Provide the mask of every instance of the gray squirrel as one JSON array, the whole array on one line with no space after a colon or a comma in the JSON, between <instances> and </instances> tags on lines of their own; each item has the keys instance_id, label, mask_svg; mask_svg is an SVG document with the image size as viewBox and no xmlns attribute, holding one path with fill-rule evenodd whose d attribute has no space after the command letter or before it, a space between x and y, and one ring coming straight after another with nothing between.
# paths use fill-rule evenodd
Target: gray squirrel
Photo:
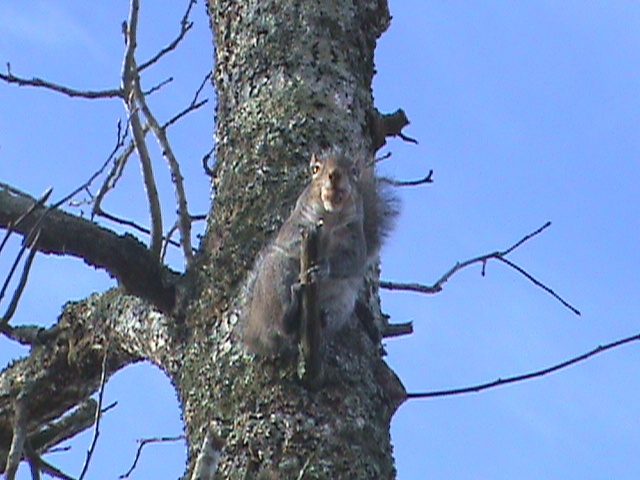
<instances>
[{"instance_id":1,"label":"gray squirrel","mask_svg":"<svg viewBox=\"0 0 640 480\"><path fill-rule=\"evenodd\" d=\"M293 350L298 335L302 286L300 279L301 230L321 224L319 242L319 263L314 272L322 318L322 334L325 339L334 334L351 319L359 292L362 287L366 267L376 259L384 239L389 232L398 213L397 204L383 182L371 174L362 174L360 167L340 153L333 150L320 155L312 155L310 161L311 181L300 195L292 212L280 229L276 237L259 255L252 272L244 318L243 340L251 352L266 355L274 355Z\"/></svg>"}]
</instances>

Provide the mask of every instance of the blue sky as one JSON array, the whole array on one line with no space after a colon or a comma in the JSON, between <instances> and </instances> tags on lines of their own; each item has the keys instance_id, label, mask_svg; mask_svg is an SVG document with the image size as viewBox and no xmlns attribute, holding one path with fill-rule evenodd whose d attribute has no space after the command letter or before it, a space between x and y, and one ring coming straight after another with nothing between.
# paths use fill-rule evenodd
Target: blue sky
<instances>
[{"instance_id":1,"label":"blue sky","mask_svg":"<svg viewBox=\"0 0 640 480\"><path fill-rule=\"evenodd\" d=\"M639 192L640 170L640 3L619 1L451 2L390 0L393 23L378 45L374 97L382 112L404 107L412 122L405 132L421 142L416 146L391 139L385 150L394 155L380 165L385 174L401 179L417 178L434 168L435 184L402 190L403 215L383 254L384 279L431 283L457 261L506 247L550 219L554 225L543 234L515 252L511 258L583 311L580 318L502 264L489 263L485 278L476 267L456 274L439 295L427 297L409 293L384 293L384 306L394 321L414 321L413 336L387 341L388 360L410 392L467 385L534 370L640 330ZM545 378L462 397L409 401L396 414L391 428L400 478L503 479L634 479L640 476L639 346L629 345ZM0 85L0 179L38 196L50 185L58 199L95 172L115 143L115 120L124 116L120 102L72 100L53 93ZM127 4L60 2L4 0L0 5L0 62L10 61L14 75L38 76L80 88L108 88L118 85L122 51L120 24L127 14ZM174 393L159 371L140 365L117 374L106 386L107 401L118 400L118 407L106 416L89 478L113 478L127 470L136 450L135 438L180 434L180 420ZM79 261L39 257L15 323L53 323L65 302L111 286L105 273L93 271ZM181 49L143 79L148 87L172 74L176 80L150 103L164 119L188 102L212 61L207 22L201 4L194 13L196 27ZM191 211L199 214L209 207L209 190L199 159L211 147L212 104L169 131L185 173ZM174 37L185 1L161 5L144 3L140 28L140 56L145 58ZM105 201L105 208L146 223L147 213L137 163L129 163L121 188ZM149 446L134 478L177 478L183 470L184 452L179 446ZM75 476L80 470L91 435L87 433L71 443L72 451L50 455L49 460ZM173 197L163 159L154 151L166 212L174 212ZM0 359L4 362L26 352L1 340ZM6 272L11 257L0 258L0 272ZM180 267L178 251L172 254L171 264Z\"/></svg>"}]
</instances>

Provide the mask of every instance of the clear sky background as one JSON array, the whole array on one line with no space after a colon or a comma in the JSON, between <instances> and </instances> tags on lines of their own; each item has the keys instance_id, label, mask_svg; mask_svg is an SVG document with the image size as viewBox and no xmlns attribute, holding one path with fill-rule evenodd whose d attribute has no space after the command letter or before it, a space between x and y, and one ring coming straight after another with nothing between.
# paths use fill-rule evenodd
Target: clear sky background
<instances>
[{"instance_id":1,"label":"clear sky background","mask_svg":"<svg viewBox=\"0 0 640 480\"><path fill-rule=\"evenodd\" d=\"M413 320L415 334L386 342L389 362L411 392L463 386L538 369L640 330L640 211L640 3L621 1L456 2L390 0L393 24L378 44L374 96L382 112L404 107L412 122L405 132L420 141L418 147L392 139L383 152L393 152L380 168L397 179L415 179L434 169L434 185L402 189L403 215L383 254L383 279L432 283L457 261L506 247L550 219L553 227L512 254L512 259L583 311L580 318L503 264L490 263L484 278L477 266L456 274L438 296L385 292L383 306L395 322ZM632 344L542 379L459 397L408 401L393 418L392 433L399 479L640 479L640 346ZM101 165L115 143L116 120L125 116L118 100L74 100L55 93L0 84L0 180L37 196L51 185L58 199L83 182ZM0 2L0 63L10 62L14 75L37 76L77 88L100 89L118 86L123 48L120 24L127 17L128 2L4 1ZM181 423L174 393L161 371L139 364L115 375L106 386L105 403L117 400L119 406L105 415L89 479L113 479L127 470L135 454L137 438L181 434ZM66 300L79 300L113 284L104 272L94 271L78 260L38 256L14 323L53 324ZM211 64L210 33L202 4L192 15L196 25L181 48L142 78L146 88L172 75L176 80L149 100L158 117L165 120L188 103ZM168 132L185 174L191 213L204 213L209 207L209 186L199 161L212 145L214 94L210 87L205 93L213 102ZM144 2L141 13L138 59L146 59L175 36L185 2ZM148 215L137 163L131 160L119 189L105 200L104 209L146 224ZM132 478L177 478L183 472L185 453L180 443L147 447ZM91 436L89 432L68 443L73 449L46 457L73 477L79 474ZM161 179L165 216L175 210L166 165L156 149L154 168ZM4 364L28 351L0 339L0 361ZM0 260L0 277L5 275L13 258L5 252ZM174 268L181 268L179 250L169 258ZM88 206L69 208L79 214ZM24 468L19 478L30 478Z\"/></svg>"}]
</instances>

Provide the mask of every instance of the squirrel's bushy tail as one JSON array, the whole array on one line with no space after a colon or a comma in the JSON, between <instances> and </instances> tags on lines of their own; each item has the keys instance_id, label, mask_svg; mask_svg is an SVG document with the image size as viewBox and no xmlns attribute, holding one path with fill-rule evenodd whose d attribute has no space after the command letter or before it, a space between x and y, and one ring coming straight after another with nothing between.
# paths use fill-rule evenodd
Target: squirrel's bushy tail
<instances>
[{"instance_id":1,"label":"squirrel's bushy tail","mask_svg":"<svg viewBox=\"0 0 640 480\"><path fill-rule=\"evenodd\" d=\"M375 260L384 242L394 227L398 216L400 212L400 202L399 198L393 190L393 186L385 177L376 177L372 176L362 180L360 187L363 202L364 214L364 219L363 226L367 247L367 257L370 262Z\"/></svg>"}]
</instances>

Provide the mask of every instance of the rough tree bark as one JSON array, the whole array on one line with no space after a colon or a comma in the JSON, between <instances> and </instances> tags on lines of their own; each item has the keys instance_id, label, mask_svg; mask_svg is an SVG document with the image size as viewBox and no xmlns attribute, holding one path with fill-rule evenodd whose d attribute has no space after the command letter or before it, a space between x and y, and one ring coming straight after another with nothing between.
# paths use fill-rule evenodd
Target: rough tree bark
<instances>
[{"instance_id":1,"label":"rough tree bark","mask_svg":"<svg viewBox=\"0 0 640 480\"><path fill-rule=\"evenodd\" d=\"M134 276L122 285L137 298L116 289L67 306L55 327L37 334L31 356L12 365L0 374L0 465L4 465L13 438L18 399L32 449L39 450L36 440L47 422L55 421L98 389L104 357L108 375L136 361L149 360L167 372L179 395L189 449L188 479L192 474L203 445L222 451L216 478L320 478L379 479L396 477L389 434L389 420L406 395L401 383L381 358L379 349L361 329L352 328L329 346L325 361L326 385L314 394L300 385L293 365L258 359L244 352L235 332L243 283L257 252L280 226L306 181L306 166L311 152L329 146L338 146L355 157L373 158L375 148L381 145L371 91L375 42L390 20L386 0L347 2L304 0L210 0L208 7L216 49L214 80L218 93L214 198L200 253L185 276L178 278L168 271L156 276L153 291L142 288ZM20 215L7 213L2 201L16 200L6 193L0 196L0 220L5 228ZM375 282L369 282L365 296L377 313ZM108 262L93 262L118 277L118 271ZM46 247L41 239L37 247L64 254L65 248ZM109 233L110 239L126 248L126 240Z\"/></svg>"}]
</instances>

